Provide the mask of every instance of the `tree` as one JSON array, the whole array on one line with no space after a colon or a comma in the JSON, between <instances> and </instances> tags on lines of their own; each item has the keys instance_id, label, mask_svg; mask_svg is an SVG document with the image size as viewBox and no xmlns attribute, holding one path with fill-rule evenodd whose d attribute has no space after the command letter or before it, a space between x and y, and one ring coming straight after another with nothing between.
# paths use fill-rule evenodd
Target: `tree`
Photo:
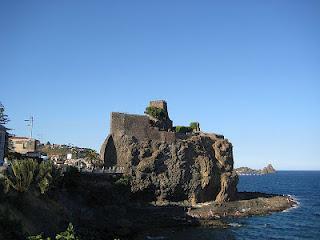
<instances>
[{"instance_id":1,"label":"tree","mask_svg":"<svg viewBox=\"0 0 320 240\"><path fill-rule=\"evenodd\" d=\"M8 115L5 114L5 109L1 102L0 103L0 125L4 125L8 123L9 121ZM7 150L10 150L9 141L9 135L7 131L5 134L5 140L4 151L4 155L7 156L9 151ZM11 130L7 128L6 128L5 130Z\"/></svg>"},{"instance_id":2,"label":"tree","mask_svg":"<svg viewBox=\"0 0 320 240\"><path fill-rule=\"evenodd\" d=\"M9 122L8 114L7 116L5 113L5 109L1 102L0 103L0 124L4 125Z\"/></svg>"},{"instance_id":3,"label":"tree","mask_svg":"<svg viewBox=\"0 0 320 240\"><path fill-rule=\"evenodd\" d=\"M91 149L87 151L85 157L90 163L96 167L102 167L103 163L103 162L100 158L98 153L94 150Z\"/></svg>"}]
</instances>

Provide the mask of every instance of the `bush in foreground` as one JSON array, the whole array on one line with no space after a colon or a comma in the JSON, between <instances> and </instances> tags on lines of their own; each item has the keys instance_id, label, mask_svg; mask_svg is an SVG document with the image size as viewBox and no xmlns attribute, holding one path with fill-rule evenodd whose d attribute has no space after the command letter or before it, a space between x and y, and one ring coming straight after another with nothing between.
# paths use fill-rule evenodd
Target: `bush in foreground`
<instances>
[{"instance_id":1,"label":"bush in foreground","mask_svg":"<svg viewBox=\"0 0 320 240\"><path fill-rule=\"evenodd\" d=\"M21 193L29 191L32 188L39 191L43 194L48 191L53 182L56 178L60 176L60 172L56 170L51 162L44 162L44 161L39 164L36 160L30 159L25 160L16 160L12 161L12 165L8 168L4 174L4 178L3 178L2 182L4 186L4 190L6 193L12 190Z\"/></svg>"},{"instance_id":2,"label":"bush in foreground","mask_svg":"<svg viewBox=\"0 0 320 240\"><path fill-rule=\"evenodd\" d=\"M76 236L74 228L72 224L73 223L69 223L68 227L65 232L58 233L55 237L56 240L78 240L80 239ZM51 240L51 238L49 237L43 237L42 234L38 234L40 235L32 236L31 236L26 239L31 240Z\"/></svg>"}]
</instances>

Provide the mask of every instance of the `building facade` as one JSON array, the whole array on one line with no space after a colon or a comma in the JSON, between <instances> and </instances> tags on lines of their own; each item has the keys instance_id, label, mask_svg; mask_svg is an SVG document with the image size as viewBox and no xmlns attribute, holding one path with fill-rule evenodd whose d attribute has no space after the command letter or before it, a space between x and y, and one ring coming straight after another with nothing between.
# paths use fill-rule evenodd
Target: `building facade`
<instances>
[{"instance_id":1,"label":"building facade","mask_svg":"<svg viewBox=\"0 0 320 240\"><path fill-rule=\"evenodd\" d=\"M10 137L10 141L12 149L12 151L22 154L26 154L28 152L35 152L39 143L39 141L38 140L25 137L19 137L13 136L15 137Z\"/></svg>"}]
</instances>

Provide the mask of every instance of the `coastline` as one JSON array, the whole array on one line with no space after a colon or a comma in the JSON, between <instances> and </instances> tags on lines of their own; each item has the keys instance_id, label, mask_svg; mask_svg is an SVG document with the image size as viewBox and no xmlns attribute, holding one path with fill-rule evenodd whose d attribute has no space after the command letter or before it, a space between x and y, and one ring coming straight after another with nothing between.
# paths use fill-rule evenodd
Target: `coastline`
<instances>
[{"instance_id":1,"label":"coastline","mask_svg":"<svg viewBox=\"0 0 320 240\"><path fill-rule=\"evenodd\" d=\"M193 206L187 206L183 203L174 203L158 205L146 208L143 207L139 209L144 213L145 221L139 222L143 219L136 219L139 226L136 239L145 239L141 236L153 236L166 229L174 231L176 229L191 227L227 228L234 226L226 220L231 217L242 218L240 217L262 216L278 212L286 211L290 209L298 206L299 202L289 195L285 195L269 194L257 192L239 192L238 195L239 199L234 201L219 204L212 202L199 203Z\"/></svg>"},{"instance_id":2,"label":"coastline","mask_svg":"<svg viewBox=\"0 0 320 240\"><path fill-rule=\"evenodd\" d=\"M265 215L270 214L274 212L280 212L298 206L298 201L289 195L284 195L270 194L255 192L239 192L238 195L239 199L235 201L227 202L219 204L213 202L205 204L189 210L188 214L193 217L201 219L219 219L223 217L242 217L258 215Z\"/></svg>"},{"instance_id":3,"label":"coastline","mask_svg":"<svg viewBox=\"0 0 320 240\"><path fill-rule=\"evenodd\" d=\"M18 204L10 200L16 195L11 195L0 204L0 208L7 209L23 224L23 228L27 235L34 235L40 232L44 232L49 235L64 229L67 223L71 222L75 225L78 232L83 236L87 236L89 230L90 238L103 236L111 238L132 239L143 239L148 236L164 231L197 227L219 228L220 229L233 227L228 218L270 214L274 212L284 211L296 206L298 202L293 196L287 195L270 194L258 192L237 192L235 201L216 203L212 201L200 203L193 205L189 201L177 202L149 202L137 201L131 198L129 185L117 184L119 178L109 177L103 181L104 176L94 177L79 174L71 189L61 186L50 192L48 196L40 197L30 192L26 193L23 199L24 210L17 208ZM52 216L48 219L54 219L54 222L47 223L47 216Z\"/></svg>"}]
</instances>

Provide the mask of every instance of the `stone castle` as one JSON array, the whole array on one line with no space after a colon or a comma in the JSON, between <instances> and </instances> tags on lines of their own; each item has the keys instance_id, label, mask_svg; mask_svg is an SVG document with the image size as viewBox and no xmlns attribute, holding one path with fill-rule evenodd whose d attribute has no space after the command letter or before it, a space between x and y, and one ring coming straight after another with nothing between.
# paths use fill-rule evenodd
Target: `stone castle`
<instances>
[{"instance_id":1,"label":"stone castle","mask_svg":"<svg viewBox=\"0 0 320 240\"><path fill-rule=\"evenodd\" d=\"M131 178L131 189L135 196L148 201L182 201L186 200L193 203L215 200L217 202L229 201L235 198L237 191L237 175L233 173L233 161L232 144L221 135L200 132L198 123L193 131L183 132L174 127L168 113L166 101L151 101L144 115L137 115L115 112L111 112L110 127L110 132L103 144L100 151L100 155L106 168L122 168L124 174Z\"/></svg>"},{"instance_id":2,"label":"stone castle","mask_svg":"<svg viewBox=\"0 0 320 240\"><path fill-rule=\"evenodd\" d=\"M141 115L122 113L116 112L112 112L110 116L110 133L105 141L102 146L100 152L100 157L104 162L106 167L111 167L115 166L122 167L125 163L118 157L117 150L114 143L114 138L118 138L124 135L134 137L138 141L149 141L147 140L163 141L171 144L171 143L175 142L177 138L183 139L185 136L185 134L177 133L173 131L173 124L169 117L166 101L162 100L158 100L156 101L150 101L149 107L153 107L163 109L166 115L165 119L161 121L149 115Z\"/></svg>"}]
</instances>

